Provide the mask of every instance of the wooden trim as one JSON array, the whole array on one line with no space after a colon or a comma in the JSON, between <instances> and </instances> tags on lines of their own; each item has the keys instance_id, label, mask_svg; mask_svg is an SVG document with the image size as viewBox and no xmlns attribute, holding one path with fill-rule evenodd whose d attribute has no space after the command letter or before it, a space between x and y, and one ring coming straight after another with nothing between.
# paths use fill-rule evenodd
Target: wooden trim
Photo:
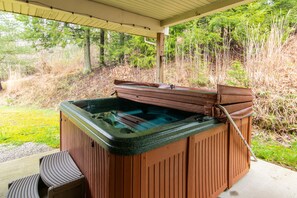
<instances>
[{"instance_id":1,"label":"wooden trim","mask_svg":"<svg viewBox=\"0 0 297 198\"><path fill-rule=\"evenodd\" d=\"M156 47L157 51L156 56L157 76L157 82L162 83L160 82L164 82L164 44L165 38L164 33L157 33L157 43Z\"/></svg>"}]
</instances>

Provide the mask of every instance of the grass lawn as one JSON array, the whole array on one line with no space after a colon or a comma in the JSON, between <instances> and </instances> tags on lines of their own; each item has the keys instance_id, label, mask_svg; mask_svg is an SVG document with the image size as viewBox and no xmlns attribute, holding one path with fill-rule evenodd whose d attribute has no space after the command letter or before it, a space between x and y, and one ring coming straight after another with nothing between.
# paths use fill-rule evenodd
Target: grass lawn
<instances>
[{"instance_id":1,"label":"grass lawn","mask_svg":"<svg viewBox=\"0 0 297 198\"><path fill-rule=\"evenodd\" d=\"M0 144L14 144L19 145L28 142L43 143L55 148L59 148L59 112L53 110L45 109L41 109L30 107L18 107L4 106L0 106L0 116L1 114L0 123Z\"/></svg>"},{"instance_id":2,"label":"grass lawn","mask_svg":"<svg viewBox=\"0 0 297 198\"><path fill-rule=\"evenodd\" d=\"M297 141L296 139L292 141L285 146L272 138L260 136L257 136L252 139L252 147L257 157L264 160L287 167L296 171L297 171Z\"/></svg>"}]
</instances>

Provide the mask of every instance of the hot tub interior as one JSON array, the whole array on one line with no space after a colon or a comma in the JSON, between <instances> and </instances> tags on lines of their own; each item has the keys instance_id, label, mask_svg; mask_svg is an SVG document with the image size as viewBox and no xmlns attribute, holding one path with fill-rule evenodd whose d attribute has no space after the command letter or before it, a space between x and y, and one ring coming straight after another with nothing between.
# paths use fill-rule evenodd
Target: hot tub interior
<instances>
[{"instance_id":1,"label":"hot tub interior","mask_svg":"<svg viewBox=\"0 0 297 198\"><path fill-rule=\"evenodd\" d=\"M167 108L151 105L139 103L119 98L104 100L89 100L73 102L73 104L87 112L90 116L90 118L96 122L104 123L114 128L119 129L121 133L135 133L158 127L177 122L190 118L194 118L196 122L202 122L211 119L210 117L195 113L188 112Z\"/></svg>"}]
</instances>

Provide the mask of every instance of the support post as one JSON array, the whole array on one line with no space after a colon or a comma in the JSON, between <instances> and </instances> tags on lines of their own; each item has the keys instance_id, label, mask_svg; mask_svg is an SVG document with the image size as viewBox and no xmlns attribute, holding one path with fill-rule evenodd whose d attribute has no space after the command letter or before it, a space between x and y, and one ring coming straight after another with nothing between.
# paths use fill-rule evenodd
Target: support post
<instances>
[{"instance_id":1,"label":"support post","mask_svg":"<svg viewBox=\"0 0 297 198\"><path fill-rule=\"evenodd\" d=\"M157 33L157 46L156 44L157 52L156 58L157 74L157 82L160 83L164 82L164 33Z\"/></svg>"}]
</instances>

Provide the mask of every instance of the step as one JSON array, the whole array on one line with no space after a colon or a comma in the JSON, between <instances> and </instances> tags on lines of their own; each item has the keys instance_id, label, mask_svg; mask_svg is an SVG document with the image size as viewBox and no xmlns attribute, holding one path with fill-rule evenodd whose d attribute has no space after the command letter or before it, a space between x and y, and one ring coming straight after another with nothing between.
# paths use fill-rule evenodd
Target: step
<instances>
[{"instance_id":1,"label":"step","mask_svg":"<svg viewBox=\"0 0 297 198\"><path fill-rule=\"evenodd\" d=\"M12 182L9 187L9 192L8 190L7 198L39 198L38 188L40 177L40 175L39 174L35 174L24 178L22 178Z\"/></svg>"},{"instance_id":2,"label":"step","mask_svg":"<svg viewBox=\"0 0 297 198\"><path fill-rule=\"evenodd\" d=\"M62 151L60 152L45 156L41 158L40 169L40 176L43 182L49 187L58 187L73 181L80 180L83 176L83 175L75 163L70 155L67 151Z\"/></svg>"}]
</instances>

